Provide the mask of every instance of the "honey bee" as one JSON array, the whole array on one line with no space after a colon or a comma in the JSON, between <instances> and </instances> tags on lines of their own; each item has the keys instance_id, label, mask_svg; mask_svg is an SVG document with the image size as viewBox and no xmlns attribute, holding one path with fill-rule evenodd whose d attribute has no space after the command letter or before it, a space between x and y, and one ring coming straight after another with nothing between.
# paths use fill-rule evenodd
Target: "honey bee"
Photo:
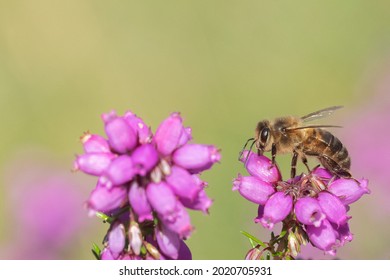
<instances>
[{"instance_id":1,"label":"honey bee","mask_svg":"<svg viewBox=\"0 0 390 280\"><path fill-rule=\"evenodd\" d=\"M275 160L276 154L288 153L292 153L291 172L291 178L295 177L297 161L299 157L310 172L306 156L316 157L323 166L325 168L333 174L345 178L351 178L350 170L351 161L347 150L340 140L323 128L334 127L340 127L329 125L305 125L305 123L311 121L326 117L330 115L336 110L342 108L342 106L334 106L311 113L300 118L291 116L277 118L272 121L266 120L260 121L257 125L255 132L255 137L248 139L241 152L240 157L249 142L252 141L250 148L251 150L254 144L259 154L263 154L264 152L271 151L272 157L272 163L275 164Z\"/></svg>"}]
</instances>

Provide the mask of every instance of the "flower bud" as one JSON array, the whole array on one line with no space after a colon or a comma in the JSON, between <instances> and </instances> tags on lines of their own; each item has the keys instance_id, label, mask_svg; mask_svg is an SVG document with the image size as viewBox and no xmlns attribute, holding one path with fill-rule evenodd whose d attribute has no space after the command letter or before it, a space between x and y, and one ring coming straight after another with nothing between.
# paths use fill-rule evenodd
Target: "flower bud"
<instances>
[{"instance_id":1,"label":"flower bud","mask_svg":"<svg viewBox=\"0 0 390 280\"><path fill-rule=\"evenodd\" d=\"M279 170L276 165L272 165L272 161L266 157L262 155L258 155L252 152L244 151L240 160L245 163L246 168L249 174L258 178L266 182L274 183L281 180L281 175ZM249 157L247 156L250 152Z\"/></svg>"},{"instance_id":2,"label":"flower bud","mask_svg":"<svg viewBox=\"0 0 390 280\"><path fill-rule=\"evenodd\" d=\"M266 203L264 207L264 214L260 221L265 228L272 229L274 225L279 222L284 220L291 211L293 202L291 195L286 195L282 192L275 192L269 199Z\"/></svg>"},{"instance_id":3,"label":"flower bud","mask_svg":"<svg viewBox=\"0 0 390 280\"><path fill-rule=\"evenodd\" d=\"M197 173L201 172L210 168L214 163L219 161L221 156L216 147L211 145L193 144L186 144L175 151L173 155L173 159L174 163L184 168L189 170L193 173Z\"/></svg>"},{"instance_id":4,"label":"flower bud","mask_svg":"<svg viewBox=\"0 0 390 280\"><path fill-rule=\"evenodd\" d=\"M313 226L318 227L322 224L321 223L326 217L321 208L320 205L317 200L311 197L305 197L298 199L296 203L294 208L297 219L302 223L306 225L315 225Z\"/></svg>"},{"instance_id":5,"label":"flower bud","mask_svg":"<svg viewBox=\"0 0 390 280\"><path fill-rule=\"evenodd\" d=\"M142 239L142 234L141 232L138 224L134 222L132 222L130 223L129 232L129 245L135 255L139 255L141 250L143 240Z\"/></svg>"},{"instance_id":6,"label":"flower bud","mask_svg":"<svg viewBox=\"0 0 390 280\"><path fill-rule=\"evenodd\" d=\"M117 222L112 225L109 231L108 236L108 242L110 251L114 258L118 258L118 257L123 250L125 246L125 229L123 224Z\"/></svg>"},{"instance_id":7,"label":"flower bud","mask_svg":"<svg viewBox=\"0 0 390 280\"><path fill-rule=\"evenodd\" d=\"M238 176L233 182L233 186L232 190L238 190L241 195L248 200L254 203L264 205L270 197L275 191L274 187L269 183L255 177L251 176L243 176L239 173Z\"/></svg>"}]
</instances>

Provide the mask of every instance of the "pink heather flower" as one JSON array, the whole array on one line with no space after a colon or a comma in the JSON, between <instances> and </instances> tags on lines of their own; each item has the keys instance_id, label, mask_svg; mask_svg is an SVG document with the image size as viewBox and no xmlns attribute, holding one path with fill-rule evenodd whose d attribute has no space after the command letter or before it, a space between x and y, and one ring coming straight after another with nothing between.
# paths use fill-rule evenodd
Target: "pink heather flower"
<instances>
[{"instance_id":1,"label":"pink heather flower","mask_svg":"<svg viewBox=\"0 0 390 280\"><path fill-rule=\"evenodd\" d=\"M132 160L135 172L143 177L155 167L159 160L159 158L158 154L156 150L152 144L145 144L136 148L132 154Z\"/></svg>"},{"instance_id":2,"label":"pink heather flower","mask_svg":"<svg viewBox=\"0 0 390 280\"><path fill-rule=\"evenodd\" d=\"M278 182L281 178L281 174L279 170L276 165L272 167L272 161L266 157L261 155L258 155L252 152L244 151L240 160L245 163L245 167L250 175L256 177L261 180L272 183ZM248 155L249 152L249 157Z\"/></svg>"},{"instance_id":3,"label":"pink heather flower","mask_svg":"<svg viewBox=\"0 0 390 280\"><path fill-rule=\"evenodd\" d=\"M326 218L326 216L323 212L319 203L317 199L310 197L302 197L296 201L294 209L297 218L300 223L307 225L314 225L315 227L319 227L324 219Z\"/></svg>"},{"instance_id":4,"label":"pink heather flower","mask_svg":"<svg viewBox=\"0 0 390 280\"><path fill-rule=\"evenodd\" d=\"M76 160L74 163L74 169L76 170L80 170L90 175L99 176L103 174L103 173L108 167L111 163L111 162L115 157L115 155L110 153L86 153L86 154L79 156L77 156Z\"/></svg>"},{"instance_id":5,"label":"pink heather flower","mask_svg":"<svg viewBox=\"0 0 390 280\"><path fill-rule=\"evenodd\" d=\"M161 250L163 254L171 258L172 259L177 259L178 257L180 245L180 239L178 235L167 228L162 223L161 227L156 227L155 229L155 233L158 245Z\"/></svg>"},{"instance_id":6,"label":"pink heather flower","mask_svg":"<svg viewBox=\"0 0 390 280\"><path fill-rule=\"evenodd\" d=\"M91 213L100 212L108 213L123 206L127 201L127 188L123 186L118 186L114 188L108 188L98 183L94 190L91 193L89 199L87 203L88 208L91 210Z\"/></svg>"},{"instance_id":7,"label":"pink heather flower","mask_svg":"<svg viewBox=\"0 0 390 280\"><path fill-rule=\"evenodd\" d=\"M276 192L271 196L265 204L263 217L260 220L261 224L268 229L272 229L276 223L283 221L291 211L292 209L293 200L291 196L282 192Z\"/></svg>"},{"instance_id":8,"label":"pink heather flower","mask_svg":"<svg viewBox=\"0 0 390 280\"><path fill-rule=\"evenodd\" d=\"M213 201L208 197L205 190L201 189L197 194L197 195L194 200L189 200L184 198L180 198L180 202L187 208L194 210L199 210L203 212L204 214L208 214L208 210L210 206L211 206Z\"/></svg>"},{"instance_id":9,"label":"pink heather flower","mask_svg":"<svg viewBox=\"0 0 390 280\"><path fill-rule=\"evenodd\" d=\"M238 173L238 177L234 180L233 185L233 190L238 190L241 195L248 200L257 204L263 205L267 202L269 198L275 191L275 190L272 184L264 181L256 177L248 176L242 176Z\"/></svg>"},{"instance_id":10,"label":"pink heather flower","mask_svg":"<svg viewBox=\"0 0 390 280\"><path fill-rule=\"evenodd\" d=\"M76 157L74 165L76 170L98 177L98 183L86 203L91 213L98 212L110 225L100 258L105 259L183 259L192 258L188 248L182 240L190 237L193 228L187 208L207 213L212 201L207 195L205 189L206 183L200 179L199 172L208 169L221 158L219 152L214 146L187 143L192 140L191 128L183 126L183 121L179 113L173 113L159 125L154 136L143 120L130 111L119 117L114 111L102 115L107 138L86 132L81 139L85 153Z\"/></svg>"},{"instance_id":11,"label":"pink heather flower","mask_svg":"<svg viewBox=\"0 0 390 280\"><path fill-rule=\"evenodd\" d=\"M309 225L306 227L306 231L311 242L314 246L326 252L331 255L335 255L336 254L336 250L335 249L337 237L333 228L330 223L326 218L321 224L318 228L313 225Z\"/></svg>"},{"instance_id":12,"label":"pink heather flower","mask_svg":"<svg viewBox=\"0 0 390 280\"><path fill-rule=\"evenodd\" d=\"M348 219L347 213L347 209L337 197L327 192L319 192L317 200L318 200L321 207L326 216L329 221L334 223L338 226L343 225Z\"/></svg>"},{"instance_id":13,"label":"pink heather flower","mask_svg":"<svg viewBox=\"0 0 390 280\"><path fill-rule=\"evenodd\" d=\"M117 258L124 248L125 246L125 230L124 225L118 222L117 222L113 224L112 225L108 233L108 247L110 251L114 258Z\"/></svg>"},{"instance_id":14,"label":"pink heather flower","mask_svg":"<svg viewBox=\"0 0 390 280\"><path fill-rule=\"evenodd\" d=\"M123 117L116 117L111 117L105 120L105 131L107 135L110 146L115 152L122 153L130 152L137 144L137 139L136 132L130 127Z\"/></svg>"},{"instance_id":15,"label":"pink heather flower","mask_svg":"<svg viewBox=\"0 0 390 280\"><path fill-rule=\"evenodd\" d=\"M367 186L368 186L368 180L364 179L358 181L345 179L339 179L330 184L328 191L337 196L344 205L348 205L358 200L362 195L371 193L370 192Z\"/></svg>"},{"instance_id":16,"label":"pink heather flower","mask_svg":"<svg viewBox=\"0 0 390 280\"><path fill-rule=\"evenodd\" d=\"M133 210L138 217L138 221L141 223L145 221L146 220L153 221L152 207L151 206L147 198L146 191L144 187L140 186L137 182L133 182L130 187L128 195L130 204Z\"/></svg>"},{"instance_id":17,"label":"pink heather flower","mask_svg":"<svg viewBox=\"0 0 390 280\"><path fill-rule=\"evenodd\" d=\"M83 145L84 151L86 153L110 153L110 147L106 139L99 135L95 135L87 133L85 133L80 139Z\"/></svg>"},{"instance_id":18,"label":"pink heather flower","mask_svg":"<svg viewBox=\"0 0 390 280\"><path fill-rule=\"evenodd\" d=\"M187 144L176 150L173 155L173 159L174 163L182 167L192 171L194 173L198 173L208 169L216 162L219 162L220 158L220 155L216 147L211 145L191 144Z\"/></svg>"},{"instance_id":19,"label":"pink heather flower","mask_svg":"<svg viewBox=\"0 0 390 280\"><path fill-rule=\"evenodd\" d=\"M262 224L265 228L272 229L276 223L282 222L285 233L283 238L274 240L278 242L285 239L284 243L291 247L283 253L292 257L299 253L301 244L305 244L306 235L313 246L330 254L334 255L337 248L352 240L353 236L349 229L348 221L351 217L347 215L350 204L360 199L362 195L370 193L367 180L363 179L359 180L340 178L333 175L327 170L319 167L314 169L308 174L302 174L286 181L282 181L279 169L270 160L264 156L245 151L240 160L244 162L250 176L243 177L239 174L233 183L233 190L238 190L243 197L252 202L259 204L257 216L254 221Z\"/></svg>"},{"instance_id":20,"label":"pink heather flower","mask_svg":"<svg viewBox=\"0 0 390 280\"><path fill-rule=\"evenodd\" d=\"M7 164L2 169L2 201L8 202L1 205L4 210L3 220L10 225L7 229L9 237L1 244L0 259L24 259L28 260L37 259L62 259L75 258L73 252L74 244L80 241L80 232L87 230L88 225L82 218L83 191L79 180L73 176L66 167L62 166L58 160L54 160L56 156L35 148L34 150L21 150L11 158L7 160Z\"/></svg>"},{"instance_id":21,"label":"pink heather flower","mask_svg":"<svg viewBox=\"0 0 390 280\"><path fill-rule=\"evenodd\" d=\"M105 185L109 188L113 186L121 185L125 183L130 181L135 175L136 171L133 165L133 161L131 156L127 155L120 155L111 161L110 165L106 168L101 177L99 182Z\"/></svg>"},{"instance_id":22,"label":"pink heather flower","mask_svg":"<svg viewBox=\"0 0 390 280\"><path fill-rule=\"evenodd\" d=\"M158 214L166 220L170 221L174 221L176 217L177 213L177 205L178 201L174 193L171 189L168 184L164 182L156 183L151 183L147 184L146 191L147 198L151 205Z\"/></svg>"},{"instance_id":23,"label":"pink heather flower","mask_svg":"<svg viewBox=\"0 0 390 280\"><path fill-rule=\"evenodd\" d=\"M163 121L157 129L154 139L155 143L156 143L157 149L161 154L165 156L170 155L173 151L179 147L180 140L185 129L182 124L182 119L179 113L172 113L167 119Z\"/></svg>"},{"instance_id":24,"label":"pink heather flower","mask_svg":"<svg viewBox=\"0 0 390 280\"><path fill-rule=\"evenodd\" d=\"M166 178L167 183L174 193L179 199L185 199L189 201L194 201L198 194L202 188L198 186L197 182L187 170L178 166L172 166L170 174Z\"/></svg>"}]
</instances>

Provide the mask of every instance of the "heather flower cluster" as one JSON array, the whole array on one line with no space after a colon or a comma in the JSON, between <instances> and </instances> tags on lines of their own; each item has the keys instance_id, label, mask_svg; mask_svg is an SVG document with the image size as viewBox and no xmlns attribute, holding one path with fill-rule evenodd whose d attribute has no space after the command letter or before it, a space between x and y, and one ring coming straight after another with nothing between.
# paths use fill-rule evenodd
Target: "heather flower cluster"
<instances>
[{"instance_id":1,"label":"heather flower cluster","mask_svg":"<svg viewBox=\"0 0 390 280\"><path fill-rule=\"evenodd\" d=\"M187 209L197 210L207 213L213 201L206 195L205 188L208 184L200 179L200 173L212 167L214 163L220 160L220 153L215 146L190 143L192 128L184 127L180 113L173 113L159 125L154 135L142 119L131 112L119 116L114 112L102 115L107 139L99 135L87 133L81 138L85 153L76 157L74 164L75 170L80 170L87 174L98 177L97 185L90 195L87 205L91 213L100 216L111 224L103 242L104 246L103 250L95 248L94 253L101 259L191 259L191 252L184 242L191 234L193 229Z\"/></svg>"},{"instance_id":2,"label":"heather flower cluster","mask_svg":"<svg viewBox=\"0 0 390 280\"><path fill-rule=\"evenodd\" d=\"M318 167L314 169L308 174L302 174L283 182L280 171L276 165L272 165L272 161L265 156L245 151L240 159L244 164L250 176L243 176L239 174L233 183L233 190L238 190L243 197L252 202L258 204L258 214L254 221L266 228L272 230L275 224L282 222L282 233L272 237L270 243L261 243L265 248L261 250L259 245L249 251L247 257L249 259L262 259L265 253L279 259L293 259L300 251L300 246L305 244L309 241L312 245L329 254L335 255L337 248L352 240L353 236L349 228L348 222L351 217L347 215L351 204L361 198L362 195L370 193L367 179L360 180L340 178L333 175L326 169Z\"/></svg>"}]
</instances>

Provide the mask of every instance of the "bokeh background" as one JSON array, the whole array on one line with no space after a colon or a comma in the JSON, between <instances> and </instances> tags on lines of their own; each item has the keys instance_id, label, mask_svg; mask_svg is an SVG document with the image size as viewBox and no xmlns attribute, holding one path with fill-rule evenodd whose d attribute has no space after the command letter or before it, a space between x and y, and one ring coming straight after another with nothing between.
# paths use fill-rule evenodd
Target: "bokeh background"
<instances>
[{"instance_id":1,"label":"bokeh background","mask_svg":"<svg viewBox=\"0 0 390 280\"><path fill-rule=\"evenodd\" d=\"M245 230L266 240L271 233L252 222L258 207L246 201L236 192L231 192L232 180L239 172L247 174L236 158L246 139L252 137L256 122L262 119L291 114L299 116L332 105L346 106L325 122L344 126L334 132L350 150L353 176L369 178L372 192L353 205L350 212L353 217L350 223L355 240L339 250L338 257L342 259L386 259L390 257L390 202L390 169L390 1L384 0L308 1L262 1L146 1L58 0L10 1L0 0L0 162L0 259L93 259L90 249L92 242L100 244L107 227L96 218L89 218L83 204L95 184L95 178L71 171L74 154L83 152L78 137L85 131L102 134L103 130L100 114L115 109L120 115L129 109L140 116L155 130L159 123L173 111L181 111L186 126L192 126L195 142L217 145L222 151L222 161L202 177L209 182L208 194L215 200L208 216L193 212L192 219L196 230L188 242L195 259L243 259L251 244L239 231ZM288 177L290 156L278 156L278 163ZM327 258L309 248L305 250L303 258Z\"/></svg>"}]
</instances>

